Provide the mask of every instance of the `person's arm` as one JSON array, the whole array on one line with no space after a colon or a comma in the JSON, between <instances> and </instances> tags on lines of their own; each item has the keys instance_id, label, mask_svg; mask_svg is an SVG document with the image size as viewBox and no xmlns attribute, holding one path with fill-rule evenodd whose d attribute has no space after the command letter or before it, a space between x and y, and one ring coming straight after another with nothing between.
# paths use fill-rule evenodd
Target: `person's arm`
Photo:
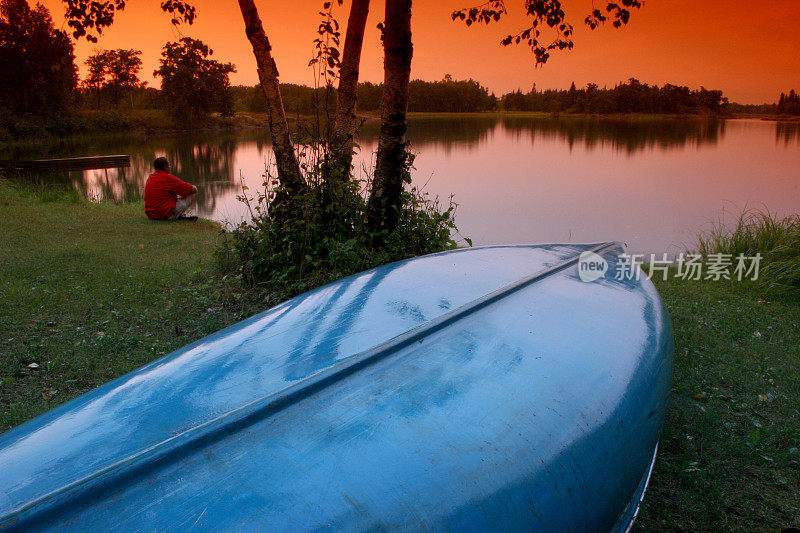
<instances>
[{"instance_id":1,"label":"person's arm","mask_svg":"<svg viewBox=\"0 0 800 533\"><path fill-rule=\"evenodd\" d=\"M177 194L181 196L186 197L196 194L198 191L197 187L189 183L185 182L174 176L170 176L175 179L172 181L170 189L172 193Z\"/></svg>"}]
</instances>

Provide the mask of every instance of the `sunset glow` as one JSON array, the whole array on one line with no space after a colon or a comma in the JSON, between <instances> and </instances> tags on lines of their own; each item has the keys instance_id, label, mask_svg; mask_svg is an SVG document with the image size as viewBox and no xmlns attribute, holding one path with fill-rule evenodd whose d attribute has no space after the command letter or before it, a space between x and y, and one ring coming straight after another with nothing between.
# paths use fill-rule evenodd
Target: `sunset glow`
<instances>
[{"instance_id":1,"label":"sunset glow","mask_svg":"<svg viewBox=\"0 0 800 533\"><path fill-rule=\"evenodd\" d=\"M554 55L544 68L534 69L531 53L524 47L500 47L500 38L525 26L520 1L507 1L511 16L494 25L468 28L450 20L451 11L472 4L451 0L447 2L418 1L414 5L412 28L414 35L413 77L436 81L448 73L457 79L475 78L497 94L517 89L528 91L535 82L537 88L567 88L573 80L579 87L591 82L610 87L633 76L651 85L668 83L723 90L730 100L742 103L776 102L779 92L800 87L800 34L795 27L800 18L800 2L789 0L755 3L744 0L715 1L651 0L632 16L628 26L618 31L608 27L592 32L581 23L591 7L589 0L566 0L564 9L575 28L575 50ZM95 45L82 40L76 46L77 61L82 68L86 57L99 49L130 48L143 50L143 78L153 87L160 83L150 75L157 66L163 44L186 35L203 40L215 50L215 59L234 62L238 71L230 77L233 84L254 85L257 81L255 64L237 4L196 0L198 18L193 26L181 26L176 30L154 2L133 1ZM296 0L292 2L265 1L257 2L283 82L313 85L313 75L307 65L312 53L322 0ZM379 82L382 78L382 53L376 24L382 19L383 2L375 2L371 9L361 66L361 80ZM58 28L63 22L63 4L57 0L45 0ZM348 2L334 12L341 23L346 24Z\"/></svg>"}]
</instances>

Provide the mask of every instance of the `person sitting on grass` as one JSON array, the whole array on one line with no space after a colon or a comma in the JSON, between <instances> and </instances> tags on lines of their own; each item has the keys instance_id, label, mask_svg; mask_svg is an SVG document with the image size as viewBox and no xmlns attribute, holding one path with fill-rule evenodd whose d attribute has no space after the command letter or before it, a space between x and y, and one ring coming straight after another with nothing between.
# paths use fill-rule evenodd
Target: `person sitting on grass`
<instances>
[{"instance_id":1,"label":"person sitting on grass","mask_svg":"<svg viewBox=\"0 0 800 533\"><path fill-rule=\"evenodd\" d=\"M155 220L196 220L198 216L187 216L183 214L192 203L197 192L197 187L169 174L170 166L166 157L156 157L153 164L155 171L148 177L145 187L144 195L145 199L145 212L148 218Z\"/></svg>"}]
</instances>

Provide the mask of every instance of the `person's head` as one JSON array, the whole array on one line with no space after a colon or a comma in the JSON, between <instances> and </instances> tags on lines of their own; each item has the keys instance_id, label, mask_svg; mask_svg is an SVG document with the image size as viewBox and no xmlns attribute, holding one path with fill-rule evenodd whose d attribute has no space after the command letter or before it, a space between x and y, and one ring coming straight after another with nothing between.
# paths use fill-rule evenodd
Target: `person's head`
<instances>
[{"instance_id":1,"label":"person's head","mask_svg":"<svg viewBox=\"0 0 800 533\"><path fill-rule=\"evenodd\" d=\"M153 165L156 170L160 170L165 171L169 170L169 163L166 157L160 156L155 159Z\"/></svg>"}]
</instances>

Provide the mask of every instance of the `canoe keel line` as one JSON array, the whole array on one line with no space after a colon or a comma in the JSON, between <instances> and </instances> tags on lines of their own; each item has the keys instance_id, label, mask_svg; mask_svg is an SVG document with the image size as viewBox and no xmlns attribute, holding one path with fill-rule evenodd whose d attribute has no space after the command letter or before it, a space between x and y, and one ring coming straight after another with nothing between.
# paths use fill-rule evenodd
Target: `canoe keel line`
<instances>
[{"instance_id":1,"label":"canoe keel line","mask_svg":"<svg viewBox=\"0 0 800 533\"><path fill-rule=\"evenodd\" d=\"M588 251L599 255L621 246L617 243L605 243L579 249L574 255L543 264L544 268L442 313L384 341L341 359L268 394L259 396L239 406L173 433L169 436L92 470L80 477L10 508L0 505L0 527L35 527L40 523L58 524L62 515L67 516L73 509L80 508L89 513L92 506L163 469L175 465L223 440L231 438L305 400L353 375L360 373L393 355L410 355L431 336L537 283L551 278L577 264L580 252ZM655 449L639 486L625 506L612 530L626 531L633 523L655 459ZM2 463L5 442L0 439L0 466Z\"/></svg>"}]
</instances>

